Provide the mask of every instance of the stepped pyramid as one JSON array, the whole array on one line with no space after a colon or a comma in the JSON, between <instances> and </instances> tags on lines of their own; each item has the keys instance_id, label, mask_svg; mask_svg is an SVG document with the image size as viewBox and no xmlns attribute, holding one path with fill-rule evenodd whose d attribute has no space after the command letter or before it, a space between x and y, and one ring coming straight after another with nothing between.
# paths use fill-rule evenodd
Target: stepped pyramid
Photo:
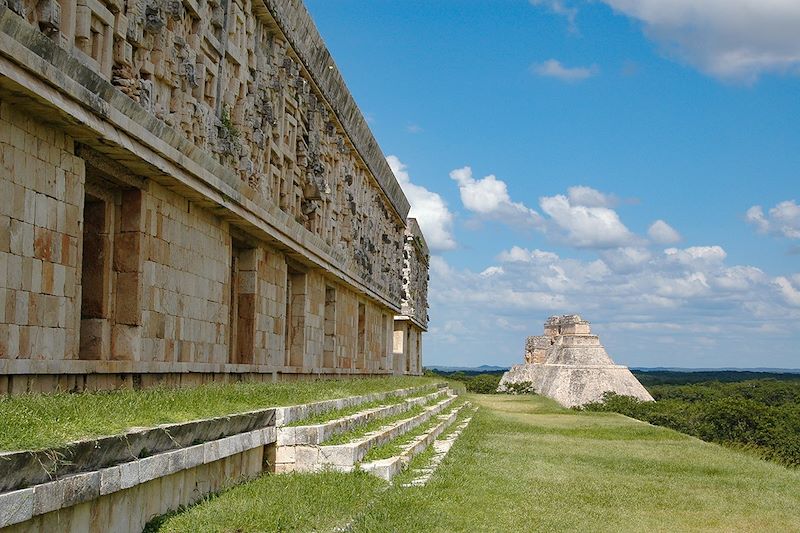
<instances>
[{"instance_id":1,"label":"stepped pyramid","mask_svg":"<svg viewBox=\"0 0 800 533\"><path fill-rule=\"evenodd\" d=\"M611 391L621 395L632 396L644 401L653 401L652 397L626 366L616 365L601 344L598 336L591 333L590 324L578 315L551 316L544 325L544 335L529 337L526 343L525 363L513 366L502 378L498 390L502 392L507 390L507 384L530 382L537 393L552 398L567 408L602 400L604 392Z\"/></svg>"}]
</instances>

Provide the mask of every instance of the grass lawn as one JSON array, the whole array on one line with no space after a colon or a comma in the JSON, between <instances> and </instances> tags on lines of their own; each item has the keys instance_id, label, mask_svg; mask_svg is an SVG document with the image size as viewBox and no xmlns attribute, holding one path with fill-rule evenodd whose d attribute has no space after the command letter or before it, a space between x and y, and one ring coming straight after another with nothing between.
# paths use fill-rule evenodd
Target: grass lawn
<instances>
[{"instance_id":1,"label":"grass lawn","mask_svg":"<svg viewBox=\"0 0 800 533\"><path fill-rule=\"evenodd\" d=\"M392 377L343 380L300 381L273 384L255 383L215 384L185 389L170 389L164 388L71 394L33 394L0 398L0 451L47 448L84 438L121 433L132 427L147 427L165 423L175 423L248 411L275 406L283 406L438 383L440 379L412 377Z\"/></svg>"},{"instance_id":2,"label":"grass lawn","mask_svg":"<svg viewBox=\"0 0 800 533\"><path fill-rule=\"evenodd\" d=\"M234 489L164 521L161 531L327 531L350 523L352 532L464 531L800 531L800 470L792 470L739 452L614 414L570 412L541 397L472 395L468 398L481 408L427 486L416 488L391 487L364 474L341 474L268 476Z\"/></svg>"}]
</instances>

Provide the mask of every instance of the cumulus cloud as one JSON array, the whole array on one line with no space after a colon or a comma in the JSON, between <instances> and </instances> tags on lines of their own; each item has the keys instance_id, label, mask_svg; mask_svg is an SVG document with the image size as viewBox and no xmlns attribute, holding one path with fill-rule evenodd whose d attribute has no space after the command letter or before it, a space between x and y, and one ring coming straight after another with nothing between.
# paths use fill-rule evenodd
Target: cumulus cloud
<instances>
[{"instance_id":1,"label":"cumulus cloud","mask_svg":"<svg viewBox=\"0 0 800 533\"><path fill-rule=\"evenodd\" d=\"M535 227L541 224L541 217L537 212L518 202L513 202L510 197L506 183L492 174L480 179L474 179L471 167L467 166L453 171L449 175L458 185L462 202L466 209L483 218L493 220L500 220L512 226L525 227Z\"/></svg>"},{"instance_id":2,"label":"cumulus cloud","mask_svg":"<svg viewBox=\"0 0 800 533\"><path fill-rule=\"evenodd\" d=\"M782 236L791 239L800 239L800 206L794 200L782 201L774 207L770 209L767 215L765 215L762 207L758 205L752 207L746 212L745 217L746 221L756 227L757 231L761 233L769 233Z\"/></svg>"},{"instance_id":3,"label":"cumulus cloud","mask_svg":"<svg viewBox=\"0 0 800 533\"><path fill-rule=\"evenodd\" d=\"M601 256L603 260L614 272L623 273L637 270L650 261L653 257L651 253L648 249L640 247L621 247L602 251Z\"/></svg>"},{"instance_id":4,"label":"cumulus cloud","mask_svg":"<svg viewBox=\"0 0 800 533\"><path fill-rule=\"evenodd\" d=\"M578 82L594 76L599 73L599 69L595 64L588 67L567 67L558 60L552 58L541 63L533 64L531 67L532 72L539 76L553 78L566 82Z\"/></svg>"},{"instance_id":5,"label":"cumulus cloud","mask_svg":"<svg viewBox=\"0 0 800 533\"><path fill-rule=\"evenodd\" d=\"M457 245L452 232L452 228L454 217L444 200L440 195L412 182L406 166L398 157L390 154L386 159L401 186L411 205L410 217L416 218L425 236L427 243L433 252L437 252L454 249Z\"/></svg>"},{"instance_id":6,"label":"cumulus cloud","mask_svg":"<svg viewBox=\"0 0 800 533\"><path fill-rule=\"evenodd\" d=\"M800 24L800 2L793 0L601 0L615 10L642 22L647 35L661 45L667 53L678 57L706 73L718 78L751 82L765 72L800 73L800 40L797 35Z\"/></svg>"},{"instance_id":7,"label":"cumulus cloud","mask_svg":"<svg viewBox=\"0 0 800 533\"><path fill-rule=\"evenodd\" d=\"M551 263L556 261L560 258L557 254L537 249L529 250L517 246L513 246L510 250L504 251L498 256L498 260L502 262L543 263Z\"/></svg>"},{"instance_id":8,"label":"cumulus cloud","mask_svg":"<svg viewBox=\"0 0 800 533\"><path fill-rule=\"evenodd\" d=\"M785 277L777 277L774 281L775 284L779 289L786 303L795 307L800 307L800 289L794 287L791 281Z\"/></svg>"},{"instance_id":9,"label":"cumulus cloud","mask_svg":"<svg viewBox=\"0 0 800 533\"><path fill-rule=\"evenodd\" d=\"M567 193L569 200L572 205L579 205L589 207L604 207L611 208L615 207L619 204L619 200L616 195L603 193L593 188L586 186L573 186L568 188Z\"/></svg>"},{"instance_id":10,"label":"cumulus cloud","mask_svg":"<svg viewBox=\"0 0 800 533\"><path fill-rule=\"evenodd\" d=\"M569 197L562 195L540 198L540 206L543 212L549 216L549 232L556 238L572 246L579 248L610 248L626 246L635 244L638 240L621 221L616 211L606 207L588 207L584 205L574 204Z\"/></svg>"},{"instance_id":11,"label":"cumulus cloud","mask_svg":"<svg viewBox=\"0 0 800 533\"><path fill-rule=\"evenodd\" d=\"M648 229L648 235L652 241L658 244L675 244L681 240L681 236L677 231L664 221L659 219L654 222Z\"/></svg>"},{"instance_id":12,"label":"cumulus cloud","mask_svg":"<svg viewBox=\"0 0 800 533\"><path fill-rule=\"evenodd\" d=\"M636 245L644 241L632 233L621 221L616 211L608 207L618 203L617 197L585 186L575 186L568 189L567 194L539 198L539 205L546 218L521 202L516 202L511 199L505 182L492 175L476 180L469 166L451 171L450 176L458 184L463 207L481 219L496 220L520 229L532 228L542 232L550 239L577 248L591 248L604 249Z\"/></svg>"},{"instance_id":13,"label":"cumulus cloud","mask_svg":"<svg viewBox=\"0 0 800 533\"><path fill-rule=\"evenodd\" d=\"M727 254L721 246L696 246L683 249L674 248L670 248L663 250L668 262L690 267L700 270L711 268L722 264L727 256Z\"/></svg>"}]
</instances>

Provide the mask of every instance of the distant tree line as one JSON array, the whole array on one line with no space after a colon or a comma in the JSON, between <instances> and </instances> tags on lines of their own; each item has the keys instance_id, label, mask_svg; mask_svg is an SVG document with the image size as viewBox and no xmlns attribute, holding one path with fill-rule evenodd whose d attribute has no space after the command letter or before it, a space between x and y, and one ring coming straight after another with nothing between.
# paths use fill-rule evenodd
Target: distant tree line
<instances>
[{"instance_id":1,"label":"distant tree line","mask_svg":"<svg viewBox=\"0 0 800 533\"><path fill-rule=\"evenodd\" d=\"M753 450L763 457L790 466L800 466L800 379L790 374L784 379L753 379L737 382L723 382L719 381L684 384L663 384L646 386L657 402L642 402L634 398L607 393L603 401L584 406L583 410L616 412L657 425L668 427L700 438L707 441ZM697 378L690 376L661 376L661 381Z\"/></svg>"},{"instance_id":2,"label":"distant tree line","mask_svg":"<svg viewBox=\"0 0 800 533\"><path fill-rule=\"evenodd\" d=\"M488 372L482 372L460 371L448 372L429 369L425 369L425 375L432 376L439 376L451 380L455 380L464 383L468 392L482 394L495 394L500 381L504 372L503 370Z\"/></svg>"}]
</instances>

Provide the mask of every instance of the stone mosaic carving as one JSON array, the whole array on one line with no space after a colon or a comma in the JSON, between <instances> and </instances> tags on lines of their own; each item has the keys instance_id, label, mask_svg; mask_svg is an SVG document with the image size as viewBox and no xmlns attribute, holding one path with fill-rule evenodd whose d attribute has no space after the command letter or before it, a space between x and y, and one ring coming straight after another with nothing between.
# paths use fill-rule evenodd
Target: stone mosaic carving
<instances>
[{"instance_id":1,"label":"stone mosaic carving","mask_svg":"<svg viewBox=\"0 0 800 533\"><path fill-rule=\"evenodd\" d=\"M74 50L119 90L239 174L244 195L267 209L279 209L328 244L346 263L341 266L399 302L402 295L403 225L343 130L331 108L318 93L311 78L262 3L255 0L93 0L1 0L63 46Z\"/></svg>"},{"instance_id":2,"label":"stone mosaic carving","mask_svg":"<svg viewBox=\"0 0 800 533\"><path fill-rule=\"evenodd\" d=\"M413 219L408 219L405 234L403 273L402 283L403 287L402 314L415 320L422 329L427 328L429 318L428 313L428 290L430 253L417 221ZM388 241L388 236L384 234L384 239Z\"/></svg>"}]
</instances>

